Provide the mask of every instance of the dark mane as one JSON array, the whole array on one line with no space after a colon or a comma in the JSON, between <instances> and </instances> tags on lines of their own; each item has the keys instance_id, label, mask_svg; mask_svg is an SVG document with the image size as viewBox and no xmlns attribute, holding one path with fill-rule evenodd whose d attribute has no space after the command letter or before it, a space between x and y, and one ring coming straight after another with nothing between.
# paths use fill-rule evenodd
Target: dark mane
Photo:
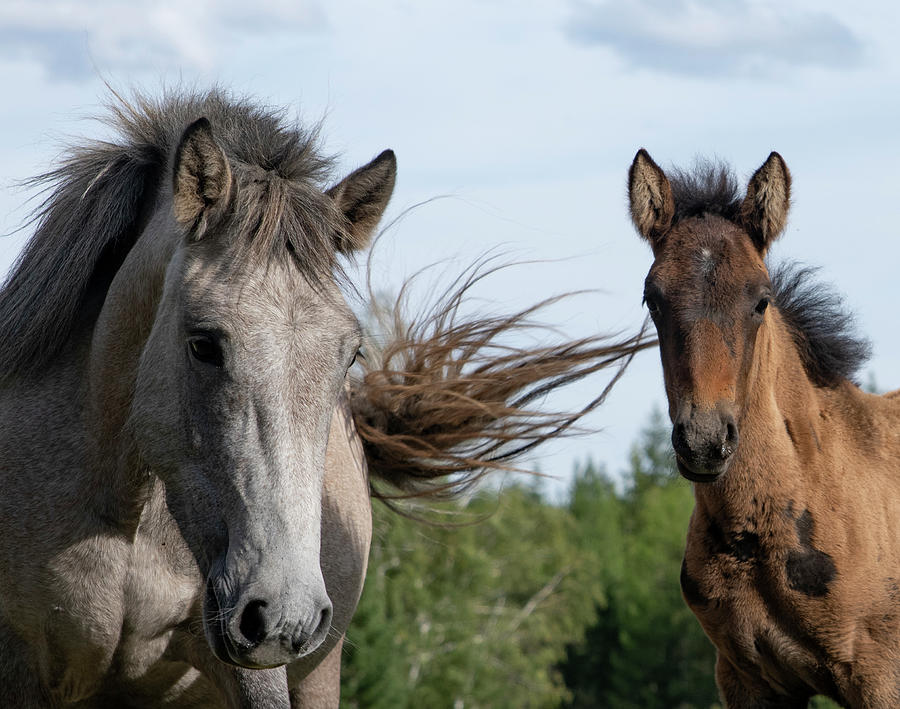
<instances>
[{"instance_id":1,"label":"dark mane","mask_svg":"<svg viewBox=\"0 0 900 709\"><path fill-rule=\"evenodd\" d=\"M45 197L31 216L36 229L0 291L0 381L18 373L36 372L62 350L78 326L94 322L113 277L161 199L171 198L171 159L186 125L205 115L230 160L239 187L231 209L239 220L237 240L259 258L293 258L312 282L338 272L334 241L346 226L331 201L321 193L321 182L330 175L331 161L316 152L316 130L308 131L285 119L283 112L266 109L216 89L202 94L170 92L157 101L138 94L130 103L116 95L109 107L109 122L120 135L115 142L91 142L70 149L60 166L29 181L28 185L42 187Z\"/></svg>"},{"instance_id":2,"label":"dark mane","mask_svg":"<svg viewBox=\"0 0 900 709\"><path fill-rule=\"evenodd\" d=\"M675 213L673 223L686 218L708 214L720 216L731 221L738 222L741 199L736 178L730 168L726 164L714 161L698 159L692 170L673 169L667 172L672 190L675 204Z\"/></svg>"},{"instance_id":3,"label":"dark mane","mask_svg":"<svg viewBox=\"0 0 900 709\"><path fill-rule=\"evenodd\" d=\"M833 387L845 380L853 381L854 376L871 355L871 343L856 334L853 316L845 310L841 296L811 279L818 269L803 267L793 262L779 266L771 275L774 292L774 301L790 330L809 377L818 386Z\"/></svg>"}]
</instances>

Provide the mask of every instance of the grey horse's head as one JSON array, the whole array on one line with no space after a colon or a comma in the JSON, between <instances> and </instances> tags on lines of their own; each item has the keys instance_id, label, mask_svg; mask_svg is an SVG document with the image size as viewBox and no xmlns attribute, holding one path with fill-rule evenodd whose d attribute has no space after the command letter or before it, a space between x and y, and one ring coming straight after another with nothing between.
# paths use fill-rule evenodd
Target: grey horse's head
<instances>
[{"instance_id":1,"label":"grey horse's head","mask_svg":"<svg viewBox=\"0 0 900 709\"><path fill-rule=\"evenodd\" d=\"M320 522L325 453L331 418L348 370L360 346L360 327L340 292L333 271L335 255L365 246L391 195L397 167L389 150L326 192L226 155L209 122L202 118L187 128L173 157L172 187L147 228L177 241L167 267L154 324L141 356L130 422L144 463L165 483L168 505L204 576L203 625L209 643L218 659L248 667L273 667L314 651L329 632L332 609L320 567Z\"/></svg>"}]
</instances>

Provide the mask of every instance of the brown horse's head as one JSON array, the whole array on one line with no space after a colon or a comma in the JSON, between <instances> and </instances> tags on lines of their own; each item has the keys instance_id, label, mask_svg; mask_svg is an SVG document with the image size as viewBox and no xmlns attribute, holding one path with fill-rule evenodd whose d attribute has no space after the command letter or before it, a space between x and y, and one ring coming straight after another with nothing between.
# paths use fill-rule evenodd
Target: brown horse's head
<instances>
[{"instance_id":1,"label":"brown horse's head","mask_svg":"<svg viewBox=\"0 0 900 709\"><path fill-rule=\"evenodd\" d=\"M740 416L746 394L748 374L759 326L766 320L772 287L764 261L766 250L784 228L789 204L790 174L781 156L773 152L751 179L745 196L741 198L728 171L712 165L702 166L694 174L676 173L671 182L643 148L637 153L629 173L629 193L632 218L639 233L651 244L655 259L645 282L644 299L657 328L678 469L684 477L696 482L710 482L726 471L739 445Z\"/></svg>"}]
</instances>

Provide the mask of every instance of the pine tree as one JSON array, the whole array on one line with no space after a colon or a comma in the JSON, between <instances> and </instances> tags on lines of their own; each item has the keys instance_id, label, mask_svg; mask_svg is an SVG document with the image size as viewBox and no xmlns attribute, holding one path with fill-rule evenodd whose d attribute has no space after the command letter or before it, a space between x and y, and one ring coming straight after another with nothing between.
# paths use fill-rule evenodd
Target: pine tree
<instances>
[{"instance_id":1,"label":"pine tree","mask_svg":"<svg viewBox=\"0 0 900 709\"><path fill-rule=\"evenodd\" d=\"M583 642L570 644L561 670L573 697L565 706L582 708L602 706L641 709L678 707L697 709L716 706L717 693L714 681L714 650L681 597L678 581L685 533L693 502L690 486L676 475L671 457L667 428L657 412L631 453L631 467L623 476L625 491L617 498L618 514L608 516L619 524L619 530L598 534L593 543L604 547L609 538L621 540L621 559L608 568L615 577L608 579L609 598L597 607L597 620L587 631ZM574 483L571 508L582 524L597 529L597 521L584 516L584 485L597 489L596 471L589 466Z\"/></svg>"}]
</instances>

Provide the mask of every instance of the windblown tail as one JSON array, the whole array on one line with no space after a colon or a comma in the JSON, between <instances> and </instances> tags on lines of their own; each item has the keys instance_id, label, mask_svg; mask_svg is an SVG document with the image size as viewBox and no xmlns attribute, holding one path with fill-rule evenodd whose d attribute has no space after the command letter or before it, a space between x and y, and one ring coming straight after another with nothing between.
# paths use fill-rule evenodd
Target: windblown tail
<instances>
[{"instance_id":1,"label":"windblown tail","mask_svg":"<svg viewBox=\"0 0 900 709\"><path fill-rule=\"evenodd\" d=\"M520 341L554 333L552 328L534 322L536 313L568 296L551 298L509 316L465 317L459 311L473 285L504 266L491 266L491 259L484 259L463 273L425 314L405 320L406 285L392 307L382 308L378 318L385 342L364 347L363 375L353 382L351 401L355 422L365 450L374 495L385 500L416 497L449 498L467 491L491 470L516 470L516 460L552 437L575 431L578 420L601 404L636 352L656 344L642 332L620 340L599 336L532 347L510 344L510 335ZM575 412L549 412L538 407L545 395L608 367L618 368L599 394Z\"/></svg>"}]
</instances>

